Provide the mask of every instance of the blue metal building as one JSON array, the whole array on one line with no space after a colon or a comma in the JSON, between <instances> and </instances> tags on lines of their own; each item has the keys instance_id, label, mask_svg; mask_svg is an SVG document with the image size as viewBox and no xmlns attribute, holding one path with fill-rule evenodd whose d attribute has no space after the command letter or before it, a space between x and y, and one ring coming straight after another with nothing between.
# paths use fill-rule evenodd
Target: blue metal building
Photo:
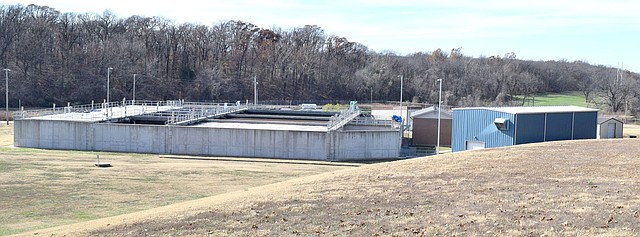
<instances>
[{"instance_id":1,"label":"blue metal building","mask_svg":"<svg viewBox=\"0 0 640 237\"><path fill-rule=\"evenodd\" d=\"M540 107L486 107L453 109L452 140L452 148L454 152L467 150L498 147L538 142L580 139L596 139L597 109L593 109L574 106L542 106Z\"/></svg>"}]
</instances>

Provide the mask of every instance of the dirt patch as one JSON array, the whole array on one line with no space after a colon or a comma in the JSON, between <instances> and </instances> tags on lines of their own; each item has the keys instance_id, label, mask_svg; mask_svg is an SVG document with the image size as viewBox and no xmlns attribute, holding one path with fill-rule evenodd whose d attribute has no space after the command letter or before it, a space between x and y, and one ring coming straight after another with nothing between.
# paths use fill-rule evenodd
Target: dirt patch
<instances>
[{"instance_id":1,"label":"dirt patch","mask_svg":"<svg viewBox=\"0 0 640 237\"><path fill-rule=\"evenodd\" d=\"M489 236L498 235L540 236L545 235L586 235L625 236L634 235L640 231L640 146L635 139L557 142L466 152L373 165L302 178L220 195L133 214L41 231L39 234L115 236L147 235L226 236L323 235L356 236L459 235Z\"/></svg>"}]
</instances>

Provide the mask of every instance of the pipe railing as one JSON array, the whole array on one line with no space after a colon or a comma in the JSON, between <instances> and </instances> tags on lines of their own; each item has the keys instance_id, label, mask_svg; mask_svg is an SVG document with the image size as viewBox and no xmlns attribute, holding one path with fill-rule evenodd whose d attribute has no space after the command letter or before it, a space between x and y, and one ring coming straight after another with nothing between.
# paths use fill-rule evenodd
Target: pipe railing
<instances>
[{"instance_id":1,"label":"pipe railing","mask_svg":"<svg viewBox=\"0 0 640 237\"><path fill-rule=\"evenodd\" d=\"M238 103L230 105L227 103L222 104L206 103L196 103L190 102L185 104L180 110L174 110L170 111L170 117L166 123L169 124L177 124L193 122L202 120L208 118L222 115L237 112L248 109L250 105L243 105Z\"/></svg>"},{"instance_id":2,"label":"pipe railing","mask_svg":"<svg viewBox=\"0 0 640 237\"><path fill-rule=\"evenodd\" d=\"M392 120L378 120L374 118L370 117L358 117L349 122L349 124L356 125L366 125L385 126L399 126L400 123Z\"/></svg>"},{"instance_id":3,"label":"pipe railing","mask_svg":"<svg viewBox=\"0 0 640 237\"><path fill-rule=\"evenodd\" d=\"M169 108L181 107L184 102L179 100L175 101L142 101L138 100L134 101L128 101L124 100L120 101L86 104L88 105L76 105L72 106L69 104L63 107L56 107L56 104L53 104L52 108L32 110L25 110L22 107L20 110L13 113L14 117L16 120L50 116L54 119L87 120L91 121L123 117L150 112L155 112L168 109ZM55 117L57 115L64 115L65 116ZM115 110L113 108L121 108Z\"/></svg>"},{"instance_id":4,"label":"pipe railing","mask_svg":"<svg viewBox=\"0 0 640 237\"><path fill-rule=\"evenodd\" d=\"M343 110L340 113L335 115L331 117L326 127L330 130L334 130L342 126L350 121L360 114L360 109L356 108L351 108Z\"/></svg>"}]
</instances>

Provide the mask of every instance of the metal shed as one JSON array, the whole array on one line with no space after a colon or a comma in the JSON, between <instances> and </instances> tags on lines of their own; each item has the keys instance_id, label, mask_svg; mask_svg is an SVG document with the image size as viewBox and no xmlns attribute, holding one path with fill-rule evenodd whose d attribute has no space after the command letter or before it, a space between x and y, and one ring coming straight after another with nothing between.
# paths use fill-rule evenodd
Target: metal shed
<instances>
[{"instance_id":1,"label":"metal shed","mask_svg":"<svg viewBox=\"0 0 640 237\"><path fill-rule=\"evenodd\" d=\"M459 151L507 146L521 144L550 141L582 139L596 139L596 127L599 110L574 106L541 106L539 107L493 107L459 108L453 110L452 143L452 151Z\"/></svg>"},{"instance_id":2,"label":"metal shed","mask_svg":"<svg viewBox=\"0 0 640 237\"><path fill-rule=\"evenodd\" d=\"M427 145L431 146L436 145L438 135L438 110L435 106L416 111L411 113L410 117L412 121L412 136L414 145ZM452 117L451 113L444 111L440 111L440 146L451 146L451 133Z\"/></svg>"},{"instance_id":3,"label":"metal shed","mask_svg":"<svg viewBox=\"0 0 640 237\"><path fill-rule=\"evenodd\" d=\"M602 118L598 118L597 131L597 138L599 139L622 138L623 136L623 122L615 118L611 117L608 118L604 117L600 117Z\"/></svg>"}]
</instances>

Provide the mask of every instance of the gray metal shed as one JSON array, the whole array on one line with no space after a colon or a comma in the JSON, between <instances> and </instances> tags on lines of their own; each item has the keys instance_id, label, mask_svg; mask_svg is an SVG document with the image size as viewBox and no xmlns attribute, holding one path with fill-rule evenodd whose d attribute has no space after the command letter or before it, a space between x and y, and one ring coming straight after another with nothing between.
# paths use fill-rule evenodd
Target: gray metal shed
<instances>
[{"instance_id":1,"label":"gray metal shed","mask_svg":"<svg viewBox=\"0 0 640 237\"><path fill-rule=\"evenodd\" d=\"M611 117L598 117L597 132L597 139L623 138L623 122L615 118Z\"/></svg>"}]
</instances>

